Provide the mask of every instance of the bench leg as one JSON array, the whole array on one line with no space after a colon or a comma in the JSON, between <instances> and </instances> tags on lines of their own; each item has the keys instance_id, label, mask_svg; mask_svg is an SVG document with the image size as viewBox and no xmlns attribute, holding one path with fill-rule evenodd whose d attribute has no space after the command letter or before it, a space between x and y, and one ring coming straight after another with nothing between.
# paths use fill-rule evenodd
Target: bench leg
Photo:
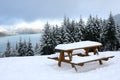
<instances>
[{"instance_id":1,"label":"bench leg","mask_svg":"<svg viewBox=\"0 0 120 80\"><path fill-rule=\"evenodd\" d=\"M72 65L72 69L73 67L77 73L77 69L75 65L74 64L70 64Z\"/></svg>"},{"instance_id":2,"label":"bench leg","mask_svg":"<svg viewBox=\"0 0 120 80\"><path fill-rule=\"evenodd\" d=\"M103 60L99 60L99 64L102 65L103 64L102 61Z\"/></svg>"},{"instance_id":3,"label":"bench leg","mask_svg":"<svg viewBox=\"0 0 120 80\"><path fill-rule=\"evenodd\" d=\"M68 54L70 62L72 59L72 51L69 51Z\"/></svg>"}]
</instances>

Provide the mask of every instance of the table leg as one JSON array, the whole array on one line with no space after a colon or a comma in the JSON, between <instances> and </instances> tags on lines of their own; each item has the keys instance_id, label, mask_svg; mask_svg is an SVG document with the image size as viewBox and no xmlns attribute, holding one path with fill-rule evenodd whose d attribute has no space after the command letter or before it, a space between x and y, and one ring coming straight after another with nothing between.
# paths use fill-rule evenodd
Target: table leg
<instances>
[{"instance_id":1,"label":"table leg","mask_svg":"<svg viewBox=\"0 0 120 80\"><path fill-rule=\"evenodd\" d=\"M64 59L64 51L60 51L59 59L58 64L59 67L61 67L61 63Z\"/></svg>"},{"instance_id":2,"label":"table leg","mask_svg":"<svg viewBox=\"0 0 120 80\"><path fill-rule=\"evenodd\" d=\"M86 53L85 51L86 56L89 56L88 52L89 54L89 48L87 48L85 49Z\"/></svg>"},{"instance_id":3,"label":"table leg","mask_svg":"<svg viewBox=\"0 0 120 80\"><path fill-rule=\"evenodd\" d=\"M97 54L98 56L98 51L96 46L94 49L93 47L94 55L96 55Z\"/></svg>"},{"instance_id":4,"label":"table leg","mask_svg":"<svg viewBox=\"0 0 120 80\"><path fill-rule=\"evenodd\" d=\"M68 51L68 55L71 62L72 59L72 51Z\"/></svg>"}]
</instances>

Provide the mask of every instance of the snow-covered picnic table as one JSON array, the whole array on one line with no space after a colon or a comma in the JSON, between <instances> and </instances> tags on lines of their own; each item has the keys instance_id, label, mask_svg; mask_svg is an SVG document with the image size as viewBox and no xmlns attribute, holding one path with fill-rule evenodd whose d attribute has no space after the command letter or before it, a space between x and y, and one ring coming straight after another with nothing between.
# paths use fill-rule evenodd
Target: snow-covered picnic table
<instances>
[{"instance_id":1,"label":"snow-covered picnic table","mask_svg":"<svg viewBox=\"0 0 120 80\"><path fill-rule=\"evenodd\" d=\"M100 55L98 54L98 47L102 46L102 44L98 42L94 42L94 41L80 41L81 42L69 43L69 44L60 44L55 47L55 49L60 51L59 56L56 57L54 57L50 59L53 59L58 61L58 65L60 67L61 66L61 62L66 62L66 63L69 63L72 64L72 67L75 67L75 65L84 65L84 63L87 63L87 62L92 62L92 61L99 61L100 64L102 64L102 60L108 60L110 58L114 57L114 56L107 56L107 57L106 56L100 57L99 56L95 57L95 59L91 57L85 57L85 56L89 56L89 51L93 51L94 55ZM77 62L75 61L75 58L78 58L78 57L81 58L81 59L77 59ZM76 53L77 57L74 57ZM84 59L83 58L81 58L81 55L83 57L84 56ZM81 59L83 59L83 60L81 61ZM86 61L86 59L88 60ZM78 60L80 60L79 62ZM66 54L68 54L66 55ZM68 58L66 59L66 58ZM82 53L82 54L81 54ZM91 58L92 58L92 59ZM90 59L90 60L89 59ZM85 61L84 61L85 60Z\"/></svg>"},{"instance_id":2,"label":"snow-covered picnic table","mask_svg":"<svg viewBox=\"0 0 120 80\"><path fill-rule=\"evenodd\" d=\"M98 42L90 41L82 41L73 43L65 44L60 44L55 47L56 50L60 50L60 54L58 64L58 66L61 66L61 63L62 61L69 62L64 59L65 58L64 53L67 52L69 57L70 61L72 60L72 54L74 50L84 49L85 50L85 54L86 56L90 55L88 54L90 49L92 49L95 55L98 54L98 47L102 46L102 44Z\"/></svg>"}]
</instances>

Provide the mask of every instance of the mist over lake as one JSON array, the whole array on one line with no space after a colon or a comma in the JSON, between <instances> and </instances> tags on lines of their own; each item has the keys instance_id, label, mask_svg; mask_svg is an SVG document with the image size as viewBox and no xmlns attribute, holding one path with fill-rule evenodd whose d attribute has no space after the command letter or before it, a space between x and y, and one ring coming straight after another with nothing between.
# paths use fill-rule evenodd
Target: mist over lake
<instances>
[{"instance_id":1,"label":"mist over lake","mask_svg":"<svg viewBox=\"0 0 120 80\"><path fill-rule=\"evenodd\" d=\"M40 34L26 34L18 35L10 36L0 37L0 53L5 51L7 42L9 41L12 48L13 46L13 49L16 45L16 42L17 44L20 40L20 37L22 41L26 40L27 43L30 37L30 39L33 47L34 47L36 43L40 43L40 41L42 33L38 33Z\"/></svg>"}]
</instances>

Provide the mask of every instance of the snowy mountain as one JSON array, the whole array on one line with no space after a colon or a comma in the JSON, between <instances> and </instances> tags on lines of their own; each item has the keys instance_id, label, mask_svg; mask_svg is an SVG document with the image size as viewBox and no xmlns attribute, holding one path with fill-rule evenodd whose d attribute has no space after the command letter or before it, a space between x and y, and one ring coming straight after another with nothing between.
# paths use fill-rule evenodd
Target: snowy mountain
<instances>
[{"instance_id":1,"label":"snowy mountain","mask_svg":"<svg viewBox=\"0 0 120 80\"><path fill-rule=\"evenodd\" d=\"M115 55L115 57L107 61L103 61L103 65L99 65L99 63L97 62L93 62L87 63L83 66L76 66L78 70L78 72L75 71L74 68L72 68L70 64L64 63L63 62L61 67L58 67L57 65L57 61L52 60L47 58L49 56L40 56L22 57L14 57L4 58L0 58L0 80L102 80L120 80L120 75L119 77L120 71L120 51L117 51L113 52L100 52L100 54L105 54L109 53Z\"/></svg>"},{"instance_id":2,"label":"snowy mountain","mask_svg":"<svg viewBox=\"0 0 120 80\"><path fill-rule=\"evenodd\" d=\"M1 27L0 28L0 36L6 36L18 34L34 34L42 32L41 31L41 30L37 28L38 29L32 28L24 28L26 27L22 28L16 28L12 29Z\"/></svg>"},{"instance_id":3,"label":"snowy mountain","mask_svg":"<svg viewBox=\"0 0 120 80\"><path fill-rule=\"evenodd\" d=\"M7 36L11 34L8 34L7 30L3 29L5 28L0 28L0 37L3 36Z\"/></svg>"}]
</instances>

